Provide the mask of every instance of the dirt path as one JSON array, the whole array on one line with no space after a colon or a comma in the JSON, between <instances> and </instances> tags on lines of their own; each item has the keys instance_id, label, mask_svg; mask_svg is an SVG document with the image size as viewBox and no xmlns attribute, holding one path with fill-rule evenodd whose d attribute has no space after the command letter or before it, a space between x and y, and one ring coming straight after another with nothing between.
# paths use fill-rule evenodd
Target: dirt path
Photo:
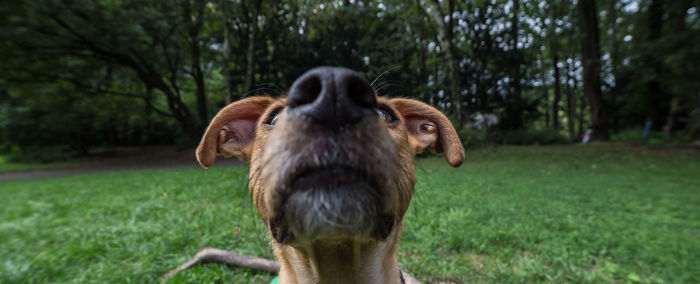
<instances>
[{"instance_id":1,"label":"dirt path","mask_svg":"<svg viewBox=\"0 0 700 284\"><path fill-rule=\"evenodd\" d=\"M148 146L150 147L126 148L115 148L96 152L89 158L85 158L72 162L63 168L48 170L44 170L21 172L0 173L0 181L57 177L106 172L132 170L166 169L175 168L195 168L200 167L194 156L194 149L185 148L185 149L174 146ZM228 159L218 158L214 166L215 167L238 165L244 164L236 159Z\"/></svg>"}]
</instances>

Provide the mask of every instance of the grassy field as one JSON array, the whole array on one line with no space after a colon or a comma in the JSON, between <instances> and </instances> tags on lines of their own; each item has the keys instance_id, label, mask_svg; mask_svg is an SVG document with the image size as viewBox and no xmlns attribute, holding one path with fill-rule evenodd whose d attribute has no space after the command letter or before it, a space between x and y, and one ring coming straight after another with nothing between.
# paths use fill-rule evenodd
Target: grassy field
<instances>
[{"instance_id":1,"label":"grassy field","mask_svg":"<svg viewBox=\"0 0 700 284\"><path fill-rule=\"evenodd\" d=\"M451 169L442 159L430 158L418 160L418 184L406 221L400 252L401 268L424 281L495 283L549 282L557 283L600 282L631 283L700 283L700 156L698 152L612 145L544 147L502 147L468 153L467 161L460 169ZM47 179L0 182L0 283L153 283L164 273L191 257L200 247L210 246L263 257L272 257L263 228L254 211L246 187L247 167L229 167L206 170L192 169L110 173ZM270 283L271 275L212 264L198 267L178 275L170 283Z\"/></svg>"}]
</instances>

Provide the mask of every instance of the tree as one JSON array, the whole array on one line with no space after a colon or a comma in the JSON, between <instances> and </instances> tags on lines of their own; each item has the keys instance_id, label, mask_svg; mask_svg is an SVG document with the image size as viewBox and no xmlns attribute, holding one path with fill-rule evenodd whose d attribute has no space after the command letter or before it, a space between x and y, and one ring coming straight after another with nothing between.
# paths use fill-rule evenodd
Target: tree
<instances>
[{"instance_id":1,"label":"tree","mask_svg":"<svg viewBox=\"0 0 700 284\"><path fill-rule=\"evenodd\" d=\"M651 71L646 81L647 94L645 103L647 116L652 120L652 128L660 131L665 123L664 109L662 108L664 95L659 78L662 72L662 66L657 52L647 52L643 55L646 67ZM652 45L661 37L661 31L663 23L663 3L658 0L652 0L648 12L648 17L649 32L646 40Z\"/></svg>"},{"instance_id":2,"label":"tree","mask_svg":"<svg viewBox=\"0 0 700 284\"><path fill-rule=\"evenodd\" d=\"M196 99L200 125L197 128L201 130L205 129L209 118L207 110L207 98L206 93L205 80L201 64L200 35L203 23L206 1L202 0L195 0L193 4L190 0L182 2L183 8L182 10L183 22L187 23L188 40L191 58L189 74L193 77L196 87Z\"/></svg>"},{"instance_id":3,"label":"tree","mask_svg":"<svg viewBox=\"0 0 700 284\"><path fill-rule=\"evenodd\" d=\"M511 121L511 128L521 128L523 125L523 101L522 97L521 74L522 55L518 47L520 8L520 0L513 0L513 8L510 32L510 49L512 64L511 62L512 73L510 74L511 90L511 96L512 96L510 104L511 108L509 111L513 113Z\"/></svg>"},{"instance_id":4,"label":"tree","mask_svg":"<svg viewBox=\"0 0 700 284\"><path fill-rule=\"evenodd\" d=\"M590 123L603 140L609 131L641 126L647 116L653 117L656 130L664 124L673 98L694 99L699 90L700 50L690 43L700 42L700 27L694 0L625 2L609 1L597 7L595 2L498 0L461 2L452 0L312 1L154 0L101 0L82 2L40 0L7 2L0 11L0 93L2 149L29 147L26 141L39 141L45 146L68 147L82 153L92 145L140 145L144 143L170 143L191 144L198 139L211 111L256 90L271 95L281 95L302 72L319 65L342 65L367 75L379 95L416 97L452 114L457 124L467 123L470 112L488 112L500 115L499 131L546 127L567 128L570 137L577 137ZM14 117L60 120L77 127L45 129L52 137L19 133L25 126ZM40 101L61 106L76 116L41 107ZM75 128L92 135L93 139L75 139ZM100 117L91 124L76 120L91 116ZM127 107L129 115L120 113Z\"/></svg>"},{"instance_id":5,"label":"tree","mask_svg":"<svg viewBox=\"0 0 700 284\"><path fill-rule=\"evenodd\" d=\"M600 73L600 55L599 32L597 11L595 0L579 0L577 5L579 25L581 36L581 45L583 69L583 86L584 94L588 99L590 110L592 123L591 128L593 131L592 140L609 140L609 124L602 97Z\"/></svg>"},{"instance_id":6,"label":"tree","mask_svg":"<svg viewBox=\"0 0 700 284\"><path fill-rule=\"evenodd\" d=\"M455 48L453 43L454 39L454 21L453 17L454 11L454 0L447 0L447 5L446 12L438 0L431 0L431 9L425 11L432 19L437 31L437 39L440 45L445 58L445 72L448 78L448 91L451 103L452 114L456 116L461 127L466 116L462 113L462 99L459 75L460 72L455 53ZM419 6L424 6L418 3Z\"/></svg>"},{"instance_id":7,"label":"tree","mask_svg":"<svg viewBox=\"0 0 700 284\"><path fill-rule=\"evenodd\" d=\"M260 11L262 0L252 1L252 9L245 13L247 21L248 33L248 44L246 54L246 68L245 79L243 87L243 92L246 93L250 92L254 83L255 77L254 72L255 74L255 58L256 44L258 29L258 16Z\"/></svg>"},{"instance_id":8,"label":"tree","mask_svg":"<svg viewBox=\"0 0 700 284\"><path fill-rule=\"evenodd\" d=\"M221 63L222 72L225 88L225 102L228 106L233 100L233 91L234 87L233 76L233 71L231 70L233 47L232 39L233 35L233 23L232 14L229 2L229 0L220 0L218 3L222 19L223 31L223 41L221 53L222 62Z\"/></svg>"},{"instance_id":9,"label":"tree","mask_svg":"<svg viewBox=\"0 0 700 284\"><path fill-rule=\"evenodd\" d=\"M553 72L554 70L554 98L552 104L552 126L555 130L559 128L559 102L561 97L560 86L561 86L560 82L559 55L559 46L557 32L558 10L557 12L558 5L557 7L554 2L550 6L551 19L550 36L550 48L549 52L551 57Z\"/></svg>"},{"instance_id":10,"label":"tree","mask_svg":"<svg viewBox=\"0 0 700 284\"><path fill-rule=\"evenodd\" d=\"M181 20L184 5L171 5L167 3L146 1L135 6L123 2L115 7L102 2L91 2L91 4L70 4L62 2L48 1L44 3L27 3L20 9L26 13L26 17L18 18L13 24L23 28L14 30L10 36L14 44L41 56L53 57L58 56L64 58L64 62L79 61L93 62L129 71L143 84L144 89L157 91L157 93L148 92L130 93L124 95L141 98L147 102L152 102L151 95L163 95L167 111L155 105L149 107L156 112L172 118L177 122L185 136L192 142L196 141L200 133L189 106L185 103L181 78L186 71L202 79L201 69L197 69L198 61L198 43L196 38L190 38L191 45L184 39L188 33L187 27L191 27L190 36L197 36L198 27L196 22L185 21L184 26ZM92 85L76 76L75 72L69 72L64 75L48 74L42 70L33 69L28 71L51 80L62 80L73 83L77 88L90 89ZM199 118L207 117L204 99L202 95L204 85L199 81ZM99 91L117 93L113 86L107 86ZM193 58L186 59L183 55L189 49ZM190 60L190 70L186 69L186 62ZM22 69L31 66L18 66Z\"/></svg>"}]
</instances>

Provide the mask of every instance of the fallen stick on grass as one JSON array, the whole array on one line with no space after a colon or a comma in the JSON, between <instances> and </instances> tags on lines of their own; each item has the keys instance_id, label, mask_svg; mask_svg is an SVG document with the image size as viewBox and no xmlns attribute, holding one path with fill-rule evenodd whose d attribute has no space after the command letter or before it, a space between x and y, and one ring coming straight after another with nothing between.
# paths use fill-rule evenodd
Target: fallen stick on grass
<instances>
[{"instance_id":1,"label":"fallen stick on grass","mask_svg":"<svg viewBox=\"0 0 700 284\"><path fill-rule=\"evenodd\" d=\"M185 270L202 263L218 263L225 264L231 267L240 267L249 268L275 274L279 272L279 263L276 261L243 255L228 251L212 248L203 248L197 252L195 256L183 264L172 270L162 276L163 281L170 278L179 272Z\"/></svg>"},{"instance_id":2,"label":"fallen stick on grass","mask_svg":"<svg viewBox=\"0 0 700 284\"><path fill-rule=\"evenodd\" d=\"M263 271L272 274L278 274L280 267L277 261L255 257L243 255L228 251L212 248L202 248L196 253L194 257L176 268L168 272L161 277L161 284L181 271L203 263L216 263L225 264L231 267L240 267ZM402 272L406 284L420 284L420 282L405 272Z\"/></svg>"}]
</instances>

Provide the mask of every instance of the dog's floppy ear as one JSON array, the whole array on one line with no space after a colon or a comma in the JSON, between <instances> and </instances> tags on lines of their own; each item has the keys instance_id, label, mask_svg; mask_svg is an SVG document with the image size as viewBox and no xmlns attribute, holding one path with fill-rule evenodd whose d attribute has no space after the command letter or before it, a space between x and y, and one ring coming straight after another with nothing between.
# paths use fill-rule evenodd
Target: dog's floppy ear
<instances>
[{"instance_id":1,"label":"dog's floppy ear","mask_svg":"<svg viewBox=\"0 0 700 284\"><path fill-rule=\"evenodd\" d=\"M436 109L424 103L414 100L397 98L391 100L391 104L396 108L403 118L409 135L409 143L416 155L421 152L427 147L437 153L444 153L449 164L454 167L458 167L463 161L465 157L465 153L455 129L446 116Z\"/></svg>"},{"instance_id":2,"label":"dog's floppy ear","mask_svg":"<svg viewBox=\"0 0 700 284\"><path fill-rule=\"evenodd\" d=\"M204 168L208 168L214 161L217 154L227 157L234 156L244 161L249 162L255 136L257 121L266 109L274 100L268 97L250 97L230 104L222 109L214 118L208 127L196 150L196 156L198 161Z\"/></svg>"}]
</instances>

